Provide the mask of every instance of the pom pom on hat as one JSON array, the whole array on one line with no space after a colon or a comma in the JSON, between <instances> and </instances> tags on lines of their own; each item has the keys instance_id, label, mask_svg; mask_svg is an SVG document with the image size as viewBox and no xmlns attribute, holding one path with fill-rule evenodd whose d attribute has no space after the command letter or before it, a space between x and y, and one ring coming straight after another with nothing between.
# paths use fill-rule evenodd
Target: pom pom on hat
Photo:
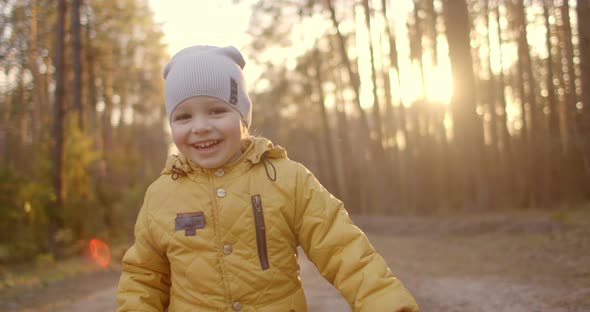
<instances>
[{"instance_id":1,"label":"pom pom on hat","mask_svg":"<svg viewBox=\"0 0 590 312\"><path fill-rule=\"evenodd\" d=\"M175 107L183 101L193 96L209 96L217 98L227 103L238 111L249 128L251 121L252 105L245 87L245 81L242 70L245 65L245 60L239 51L233 46L224 47L206 46L191 46L177 52L163 70L163 76L165 80L165 106L169 119Z\"/></svg>"}]
</instances>

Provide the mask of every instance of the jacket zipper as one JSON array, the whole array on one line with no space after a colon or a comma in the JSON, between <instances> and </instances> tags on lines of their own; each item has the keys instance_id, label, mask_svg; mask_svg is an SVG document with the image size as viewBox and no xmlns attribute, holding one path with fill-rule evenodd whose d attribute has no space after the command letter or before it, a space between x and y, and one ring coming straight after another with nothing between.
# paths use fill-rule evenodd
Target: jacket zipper
<instances>
[{"instance_id":1,"label":"jacket zipper","mask_svg":"<svg viewBox=\"0 0 590 312\"><path fill-rule=\"evenodd\" d=\"M251 197L252 206L255 224L257 246L258 254L262 270L265 270L269 268L269 263L267 251L266 236L263 209L260 195L255 195Z\"/></svg>"}]
</instances>

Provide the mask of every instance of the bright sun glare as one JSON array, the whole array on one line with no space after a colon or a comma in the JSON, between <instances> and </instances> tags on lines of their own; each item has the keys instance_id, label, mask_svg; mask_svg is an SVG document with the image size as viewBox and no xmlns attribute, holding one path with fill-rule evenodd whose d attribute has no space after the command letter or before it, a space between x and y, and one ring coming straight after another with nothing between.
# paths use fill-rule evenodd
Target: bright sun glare
<instances>
[{"instance_id":1,"label":"bright sun glare","mask_svg":"<svg viewBox=\"0 0 590 312\"><path fill-rule=\"evenodd\" d=\"M245 1L235 4L230 0L211 1L207 0L149 0L150 6L154 12L156 21L162 23L169 54L172 55L183 48L194 44L211 45L233 45L239 48L247 46L250 40L247 30L251 13L250 6L253 0ZM406 106L423 96L421 73L416 64L406 61L409 53L407 39L403 33L405 25L396 22L396 27L398 39L398 52L400 56L401 87L397 82L397 74L394 70L390 73L392 92L396 98L394 102L399 103L400 96ZM447 59L441 58L437 67L425 64L425 80L427 88L424 92L428 100L445 104L449 102L452 92L452 80L450 76L450 66ZM294 42L299 42L299 46L292 47L290 51L281 52L282 57L278 57L277 51L273 51L274 59L283 59L292 66L297 53L313 44L319 35L318 30L329 28L331 24L318 18L310 18L294 29ZM357 46L362 47L351 53L358 53L359 59L359 69L364 82L370 82L370 64L368 64L368 35L360 28L357 29L358 39ZM368 109L372 104L372 86L368 83L364 83L361 87L361 99ZM397 21L404 21L404 16L411 7L401 2L396 1L393 19ZM250 66L246 72L248 80L252 83L260 74L259 69ZM243 53L248 64L248 55ZM327 101L333 102L333 98ZM326 105L332 106L332 102Z\"/></svg>"},{"instance_id":2,"label":"bright sun glare","mask_svg":"<svg viewBox=\"0 0 590 312\"><path fill-rule=\"evenodd\" d=\"M240 47L246 44L249 40L247 29L250 15L249 6L250 1L243 1L239 4L233 4L231 0L221 0L217 1L203 0L148 0L158 22L163 23L163 30L165 34L165 41L168 45L168 52L172 55L185 47L193 45L217 45L221 46L232 45Z\"/></svg>"}]
</instances>

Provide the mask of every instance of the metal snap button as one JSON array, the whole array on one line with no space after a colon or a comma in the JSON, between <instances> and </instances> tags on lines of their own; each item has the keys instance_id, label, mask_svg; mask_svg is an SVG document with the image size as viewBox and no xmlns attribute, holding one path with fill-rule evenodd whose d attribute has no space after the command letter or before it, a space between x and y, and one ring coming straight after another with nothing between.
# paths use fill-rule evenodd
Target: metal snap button
<instances>
[{"instance_id":1,"label":"metal snap button","mask_svg":"<svg viewBox=\"0 0 590 312\"><path fill-rule=\"evenodd\" d=\"M222 188L220 188L216 190L216 195L221 198L225 197L227 195L226 191Z\"/></svg>"},{"instance_id":2,"label":"metal snap button","mask_svg":"<svg viewBox=\"0 0 590 312\"><path fill-rule=\"evenodd\" d=\"M223 251L225 255L228 255L232 253L233 249L232 245L228 244L227 244L223 246Z\"/></svg>"}]
</instances>

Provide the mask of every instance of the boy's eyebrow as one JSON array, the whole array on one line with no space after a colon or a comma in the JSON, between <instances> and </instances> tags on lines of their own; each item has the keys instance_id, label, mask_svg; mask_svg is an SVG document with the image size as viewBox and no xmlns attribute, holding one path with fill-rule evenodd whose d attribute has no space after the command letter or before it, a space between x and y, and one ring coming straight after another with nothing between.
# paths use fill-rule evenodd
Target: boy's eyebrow
<instances>
[{"instance_id":1,"label":"boy's eyebrow","mask_svg":"<svg viewBox=\"0 0 590 312\"><path fill-rule=\"evenodd\" d=\"M206 98L205 96L204 102L207 103L224 104L228 104L219 98L207 96Z\"/></svg>"}]
</instances>

